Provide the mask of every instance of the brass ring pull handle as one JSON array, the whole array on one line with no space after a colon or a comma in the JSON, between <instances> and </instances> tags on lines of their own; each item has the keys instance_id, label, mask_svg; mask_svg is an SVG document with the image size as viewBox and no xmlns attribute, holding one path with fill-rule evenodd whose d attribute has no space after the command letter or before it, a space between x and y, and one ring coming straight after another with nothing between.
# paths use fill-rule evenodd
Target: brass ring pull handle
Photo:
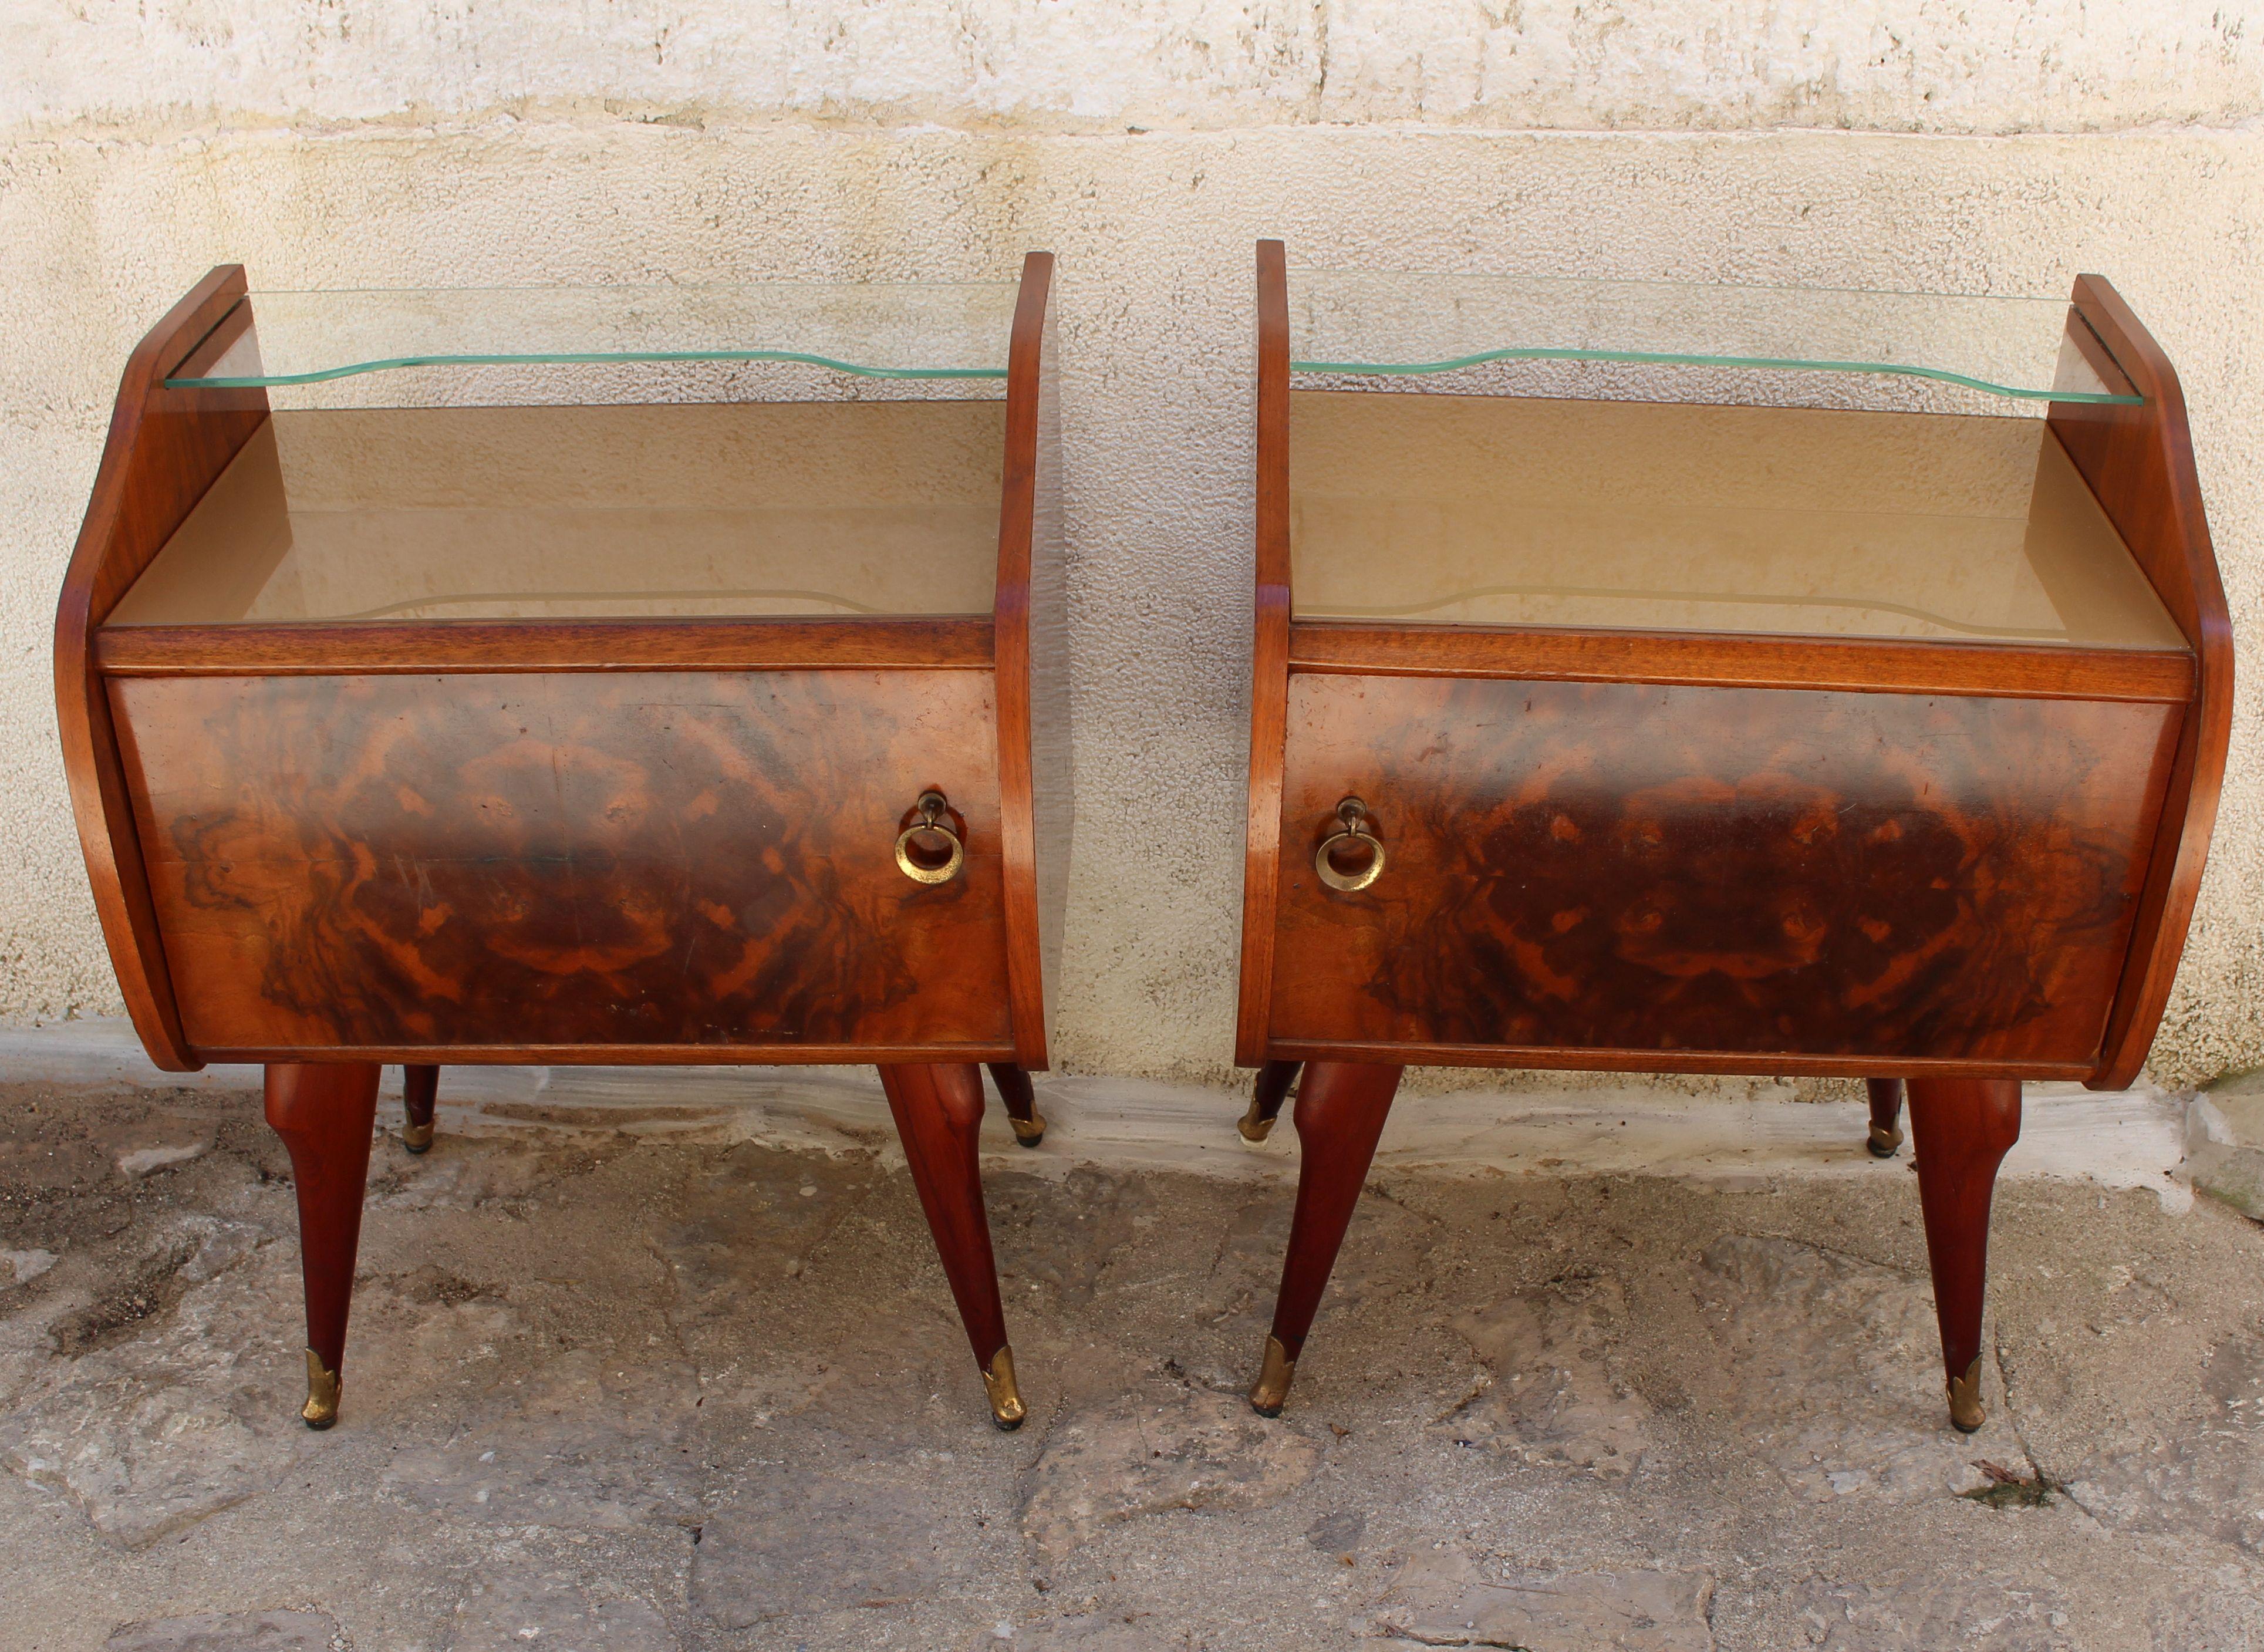
<instances>
[{"instance_id":1,"label":"brass ring pull handle","mask_svg":"<svg viewBox=\"0 0 2264 1652\"><path fill-rule=\"evenodd\" d=\"M1374 832L1365 805L1357 797L1343 798L1336 811L1340 828L1324 840L1315 854L1315 872L1328 888L1346 892L1361 891L1374 884L1385 868L1387 858L1384 847Z\"/></svg>"},{"instance_id":2,"label":"brass ring pull handle","mask_svg":"<svg viewBox=\"0 0 2264 1652\"><path fill-rule=\"evenodd\" d=\"M904 875L917 883L933 885L948 882L959 873L965 858L964 844L943 795L932 790L922 794L895 842L896 862Z\"/></svg>"}]
</instances>

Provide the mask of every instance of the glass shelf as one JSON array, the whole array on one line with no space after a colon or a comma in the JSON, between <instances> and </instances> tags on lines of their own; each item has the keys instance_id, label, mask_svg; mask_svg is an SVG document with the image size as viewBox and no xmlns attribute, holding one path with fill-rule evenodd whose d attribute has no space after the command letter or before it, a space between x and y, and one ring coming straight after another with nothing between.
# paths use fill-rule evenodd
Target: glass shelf
<instances>
[{"instance_id":1,"label":"glass shelf","mask_svg":"<svg viewBox=\"0 0 2264 1652\"><path fill-rule=\"evenodd\" d=\"M166 379L171 389L302 387L399 368L644 362L792 362L878 379L1004 379L1019 285L1010 282L845 284L783 282L725 287L583 287L251 292Z\"/></svg>"},{"instance_id":2,"label":"glass shelf","mask_svg":"<svg viewBox=\"0 0 2264 1652\"><path fill-rule=\"evenodd\" d=\"M1297 269L1288 272L1291 369L1309 373L1425 375L1506 360L1567 360L1905 375L2014 399L2130 404L2144 400L2066 300L1522 277Z\"/></svg>"},{"instance_id":3,"label":"glass shelf","mask_svg":"<svg viewBox=\"0 0 2264 1652\"><path fill-rule=\"evenodd\" d=\"M2188 644L2043 419L1303 389L1290 397L1292 597L1296 618L1407 624L1549 625L1749 634L1908 637L2177 651Z\"/></svg>"},{"instance_id":4,"label":"glass shelf","mask_svg":"<svg viewBox=\"0 0 2264 1652\"><path fill-rule=\"evenodd\" d=\"M109 615L112 626L285 623L312 621L731 616L989 615L993 604L1004 452L1004 404L988 400L280 411L267 418Z\"/></svg>"}]
</instances>

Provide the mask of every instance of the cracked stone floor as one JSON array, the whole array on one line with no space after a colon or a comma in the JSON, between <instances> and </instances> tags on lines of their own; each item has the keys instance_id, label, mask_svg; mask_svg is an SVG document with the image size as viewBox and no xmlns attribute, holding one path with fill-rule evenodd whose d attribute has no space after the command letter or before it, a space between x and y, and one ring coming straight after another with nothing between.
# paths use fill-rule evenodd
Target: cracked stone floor
<instances>
[{"instance_id":1,"label":"cracked stone floor","mask_svg":"<svg viewBox=\"0 0 2264 1652\"><path fill-rule=\"evenodd\" d=\"M2153 1194L2030 1180L2001 1190L1993 1240L1990 1424L1970 1440L1946 1429L1913 1179L1902 1161L1853 1180L1789 1179L1738 1190L1651 1178L1380 1178L1364 1199L1287 1413L1268 1423L1243 1404L1289 1217L1288 1183L1100 1171L1036 1154L990 1161L990 1202L1030 1423L994 1432L911 1190L883 1139L834 1154L589 1125L452 1136L417 1161L388 1133L374 1153L341 1426L303 1430L295 1225L285 1159L249 1095L14 1086L0 1103L0 1647L181 1652L564 1648L1035 1648L1088 1652L1412 1645L1588 1648L2253 1648L2264 1641L2264 1227L2205 1201L2173 1216Z\"/></svg>"}]
</instances>

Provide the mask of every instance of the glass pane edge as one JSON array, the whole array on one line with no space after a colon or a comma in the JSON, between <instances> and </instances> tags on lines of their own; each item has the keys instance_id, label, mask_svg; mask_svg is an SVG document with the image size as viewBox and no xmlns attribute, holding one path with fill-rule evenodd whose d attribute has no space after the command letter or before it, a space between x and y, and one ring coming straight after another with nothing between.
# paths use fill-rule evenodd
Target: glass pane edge
<instances>
[{"instance_id":1,"label":"glass pane edge","mask_svg":"<svg viewBox=\"0 0 2264 1652\"><path fill-rule=\"evenodd\" d=\"M892 368L861 364L808 353L779 350L446 355L390 358L303 373L243 376L167 377L164 387L173 389L223 389L290 387L322 383L368 374L403 369L489 366L769 361L815 366L863 377L896 380L1004 379L1009 375L1007 368Z\"/></svg>"},{"instance_id":2,"label":"glass pane edge","mask_svg":"<svg viewBox=\"0 0 2264 1652\"><path fill-rule=\"evenodd\" d=\"M1301 373L1419 376L1511 360L1543 360L1778 370L1874 374L1929 379L2008 398L2126 405L2144 404L2142 396L2006 386L1941 368L1880 363L1596 350L1549 346L1511 346L1438 361L1409 363L1289 361L1290 371Z\"/></svg>"}]
</instances>

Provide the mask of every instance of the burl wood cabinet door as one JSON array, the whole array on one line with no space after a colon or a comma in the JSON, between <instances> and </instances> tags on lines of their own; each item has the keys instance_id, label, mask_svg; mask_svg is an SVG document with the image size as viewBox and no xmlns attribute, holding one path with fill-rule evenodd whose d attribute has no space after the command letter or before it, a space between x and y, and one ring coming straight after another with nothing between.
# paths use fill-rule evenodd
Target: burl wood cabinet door
<instances>
[{"instance_id":1,"label":"burl wood cabinet door","mask_svg":"<svg viewBox=\"0 0 2264 1652\"><path fill-rule=\"evenodd\" d=\"M1290 683L1271 1036L1274 1039L1630 1052L1776 1052L2080 1064L2096 1052L2127 945L2178 725L2178 708L2159 704L1701 687L1297 674ZM1386 869L1368 889L1349 892L1323 887L1313 858L1347 795L1363 799L1388 853Z\"/></svg>"},{"instance_id":2,"label":"burl wood cabinet door","mask_svg":"<svg viewBox=\"0 0 2264 1652\"><path fill-rule=\"evenodd\" d=\"M993 680L987 671L727 672L115 679L111 688L166 954L192 1044L208 1051L446 1045L711 1045L816 1046L1008 1044ZM894 860L901 819L932 787L966 822L966 863L947 884L915 883Z\"/></svg>"}]
</instances>

